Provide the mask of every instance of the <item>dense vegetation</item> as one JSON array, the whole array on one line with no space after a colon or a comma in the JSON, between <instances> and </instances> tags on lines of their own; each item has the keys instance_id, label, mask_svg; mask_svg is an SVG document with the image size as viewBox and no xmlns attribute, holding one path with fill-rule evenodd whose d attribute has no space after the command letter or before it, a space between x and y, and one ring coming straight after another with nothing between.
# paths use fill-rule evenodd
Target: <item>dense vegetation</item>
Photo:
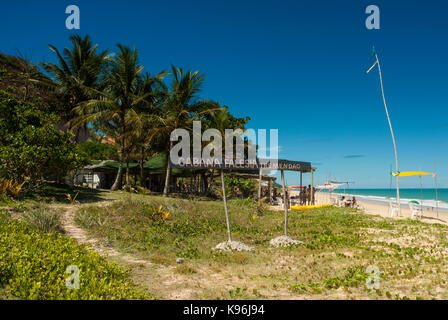
<instances>
[{"instance_id":1,"label":"dense vegetation","mask_svg":"<svg viewBox=\"0 0 448 320\"><path fill-rule=\"evenodd\" d=\"M45 124L40 120L39 126L46 127L38 132L29 132L33 128L28 128L28 135L39 139L39 134L53 126L68 132L56 138L52 131L48 140L42 140L42 144L53 147L71 159L61 159L61 166L43 161L43 166L57 176L62 176L75 167L79 167L85 162L80 158L97 160L114 159L119 161L118 171L112 189L116 190L130 183L129 172L129 162L138 162L143 167L144 162L159 153L167 154L171 147L169 137L172 131L177 128L191 129L194 120L201 120L203 129L216 128L222 132L227 128L244 128L249 118L237 118L230 114L227 107L217 102L199 96L204 82L204 75L197 71L186 70L172 65L170 72L163 70L158 73L149 73L140 62L138 49L118 44L113 55L110 49L100 51L98 45L94 45L89 37L70 36L71 47L59 51L56 47L49 45L50 50L54 53L57 63L40 63L46 75L30 62L18 57L10 57L0 53L0 87L16 97L13 101L6 102L5 95L1 96L0 105L6 111L13 108L17 117L10 120L5 113L0 114L0 121L8 119L12 125L28 116L27 112L33 112L33 117L42 119L43 113L50 113ZM18 150L13 154L4 153L8 159L12 158L21 166L28 165L20 178L27 177L31 182L41 178L47 178L46 173L41 170L34 171L34 166L26 162L32 152L38 151ZM7 163L0 172L0 177L18 176L12 169L16 163ZM169 180L171 170L170 161L166 161L164 196L170 192ZM32 143L16 131L9 134L10 140L17 140L16 145ZM99 133L115 146L101 146L102 142L94 137ZM70 142L82 145L76 152L66 143L69 136L69 132L73 132ZM144 170L140 169L140 181L143 181ZM69 168L62 172L59 167ZM94 139L84 142L89 136ZM171 77L171 82L165 80ZM208 177L203 173L203 179Z\"/></svg>"},{"instance_id":2,"label":"dense vegetation","mask_svg":"<svg viewBox=\"0 0 448 320\"><path fill-rule=\"evenodd\" d=\"M72 136L71 132L62 133L56 127L59 120L57 115L44 112L32 103L18 100L15 96L0 90L0 177L17 181L21 183L26 180L31 184L45 177L52 176L59 180L67 176L70 171L86 163L86 159L81 156L75 145L71 141Z\"/></svg>"},{"instance_id":3,"label":"dense vegetation","mask_svg":"<svg viewBox=\"0 0 448 320\"><path fill-rule=\"evenodd\" d=\"M23 222L13 220L3 212L0 216L0 298L23 299L140 299L149 297L135 290L127 277L127 273L124 269L106 261L95 252L91 252L71 239L54 232L44 232ZM67 289L66 282L69 275L66 271L67 267L75 264L80 270L79 289Z\"/></svg>"}]
</instances>

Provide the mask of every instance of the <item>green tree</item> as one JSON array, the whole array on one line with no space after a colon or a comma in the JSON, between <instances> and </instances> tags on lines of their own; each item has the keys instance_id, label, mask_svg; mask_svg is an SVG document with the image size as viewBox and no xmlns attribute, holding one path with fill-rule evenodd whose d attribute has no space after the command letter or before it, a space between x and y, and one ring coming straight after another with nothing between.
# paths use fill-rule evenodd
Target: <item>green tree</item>
<instances>
[{"instance_id":1,"label":"green tree","mask_svg":"<svg viewBox=\"0 0 448 320\"><path fill-rule=\"evenodd\" d=\"M87 123L91 123L99 130L116 140L119 144L119 166L117 175L114 183L111 189L116 190L120 188L122 184L123 165L131 151L128 144L132 130L135 129L130 124L130 120L135 114L139 114L142 104L147 102L152 93L142 90L142 78L141 73L144 67L138 63L138 52L136 48L132 49L119 43L118 47L119 51L111 62L109 70L104 81L105 87L99 99L92 99L82 103L75 108L75 112L80 115L75 119L76 124ZM161 73L155 77L162 77Z\"/></svg>"},{"instance_id":2,"label":"green tree","mask_svg":"<svg viewBox=\"0 0 448 320\"><path fill-rule=\"evenodd\" d=\"M192 129L193 120L201 119L204 115L219 109L216 103L208 101L199 100L198 95L201 89L204 79L204 75L201 75L199 71L193 72L190 70L184 73L183 69L178 67L172 66L172 70L173 80L164 103L163 115L159 119L159 126L152 131L153 133L152 137L157 136L162 136L165 143L164 147L167 158L167 163L164 190L162 195L166 196L169 192L169 182L171 174L171 164L169 158L169 154L173 144L170 140L170 136L172 131L179 128L183 128L188 130Z\"/></svg>"},{"instance_id":3,"label":"green tree","mask_svg":"<svg viewBox=\"0 0 448 320\"><path fill-rule=\"evenodd\" d=\"M88 129L85 123L79 128L75 128L71 120L77 116L73 111L79 104L98 96L98 90L103 89L106 67L109 60L108 55L108 50L98 52L98 44L94 46L88 34L83 38L78 35L69 37L73 48L64 48L62 55L54 45L49 45L50 50L56 54L58 60L58 64L48 63L42 63L43 67L54 78L55 82L51 82L45 81L46 84L55 88L56 92L61 98L63 109L59 113L65 125L71 130L75 131L75 141L79 142L81 135L87 133Z\"/></svg>"},{"instance_id":4,"label":"green tree","mask_svg":"<svg viewBox=\"0 0 448 320\"><path fill-rule=\"evenodd\" d=\"M42 178L53 177L60 179L66 176L68 172L86 164L85 158L77 151L77 146L70 141L73 136L71 132L62 133L55 127L60 118L54 114L48 114L32 104L19 100L10 94L0 91L0 176L9 179L20 181L28 180L33 185Z\"/></svg>"}]
</instances>

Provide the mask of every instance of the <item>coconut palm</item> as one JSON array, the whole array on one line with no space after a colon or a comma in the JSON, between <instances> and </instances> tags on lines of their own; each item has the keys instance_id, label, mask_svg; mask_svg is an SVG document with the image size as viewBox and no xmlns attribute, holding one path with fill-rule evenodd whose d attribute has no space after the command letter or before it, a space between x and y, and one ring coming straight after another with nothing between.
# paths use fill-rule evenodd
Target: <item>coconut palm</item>
<instances>
[{"instance_id":1,"label":"coconut palm","mask_svg":"<svg viewBox=\"0 0 448 320\"><path fill-rule=\"evenodd\" d=\"M123 164L127 157L128 147L127 143L131 134L133 128L129 119L140 112L143 103L150 103L151 92L145 92L142 88L142 74L143 66L138 63L138 51L119 44L118 47L119 51L111 62L109 71L105 79L105 90L101 94L100 99L92 99L79 105L75 110L79 115L76 119L76 124L87 123L91 123L98 129L119 141L119 166L117 175L114 183L111 189L115 190L121 187ZM155 77L160 78L166 73L161 73Z\"/></svg>"},{"instance_id":2,"label":"coconut palm","mask_svg":"<svg viewBox=\"0 0 448 320\"><path fill-rule=\"evenodd\" d=\"M95 90L101 89L105 69L108 59L107 50L98 53L98 45L93 45L89 36L87 35L83 38L78 35L70 36L72 48L64 48L62 55L54 45L49 45L50 50L54 52L58 59L58 64L48 63L42 63L44 69L52 75L55 81L55 85L56 93L62 97L64 108L60 113L61 117L68 129L74 129L69 121L78 115L72 113L74 108L83 102L93 98L95 94ZM85 123L80 129L76 130L75 135L75 141L79 142L79 135L88 131ZM44 84L49 85L48 81Z\"/></svg>"},{"instance_id":3,"label":"coconut palm","mask_svg":"<svg viewBox=\"0 0 448 320\"><path fill-rule=\"evenodd\" d=\"M184 72L182 68L172 66L172 70L173 80L164 103L163 115L159 119L159 126L152 131L152 137L159 136L164 137L166 154L167 158L165 182L163 193L165 197L169 191L169 182L171 174L171 163L169 159L169 154L173 144L170 140L170 135L173 130L180 128L190 130L192 127L193 120L199 120L203 115L218 109L216 103L199 100L198 95L204 80L204 75L201 75L199 71L193 72L191 70Z\"/></svg>"},{"instance_id":4,"label":"coconut palm","mask_svg":"<svg viewBox=\"0 0 448 320\"><path fill-rule=\"evenodd\" d=\"M162 112L161 103L166 99L166 88L162 81L163 77L169 73L162 72L155 76L152 76L147 72L136 87L139 94L148 97L143 100L134 108L128 112L126 119L128 130L127 134L128 144L134 157L140 163L140 184L143 185L144 175L143 166L148 157L160 151L160 142L156 139L159 137L152 137L152 129L156 127L158 118L155 116L160 116ZM127 166L126 175L126 181L128 181L129 172Z\"/></svg>"}]
</instances>

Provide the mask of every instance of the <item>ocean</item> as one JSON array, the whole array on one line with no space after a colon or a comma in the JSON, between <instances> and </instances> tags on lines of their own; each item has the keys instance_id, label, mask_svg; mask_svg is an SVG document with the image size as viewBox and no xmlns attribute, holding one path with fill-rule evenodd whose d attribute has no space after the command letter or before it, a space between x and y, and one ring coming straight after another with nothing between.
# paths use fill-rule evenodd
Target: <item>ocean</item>
<instances>
[{"instance_id":1,"label":"ocean","mask_svg":"<svg viewBox=\"0 0 448 320\"><path fill-rule=\"evenodd\" d=\"M409 200L416 200L422 203L423 207L428 208L436 208L436 191L432 188L426 188L422 189L416 188L400 188L400 202L402 206L407 206ZM396 194L396 189L345 189L345 193L348 197L353 195L360 200L361 200L384 204L388 205L391 198L395 202ZM448 189L437 189L438 207L444 211L448 211ZM340 188L333 191L332 194L344 194L344 189Z\"/></svg>"}]
</instances>

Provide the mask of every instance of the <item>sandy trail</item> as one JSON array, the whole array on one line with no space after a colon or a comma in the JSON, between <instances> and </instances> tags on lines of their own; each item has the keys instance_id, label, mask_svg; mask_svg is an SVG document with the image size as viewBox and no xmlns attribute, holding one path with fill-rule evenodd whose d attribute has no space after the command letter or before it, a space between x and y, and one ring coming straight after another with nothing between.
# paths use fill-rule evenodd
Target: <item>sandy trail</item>
<instances>
[{"instance_id":1,"label":"sandy trail","mask_svg":"<svg viewBox=\"0 0 448 320\"><path fill-rule=\"evenodd\" d=\"M138 259L129 255L122 254L113 248L107 247L103 245L96 239L89 236L86 231L76 225L75 220L75 212L81 207L78 205L73 206L54 206L55 210L56 209L62 210L62 215L61 222L65 231L67 236L74 238L77 242L81 244L85 244L89 245L92 250L103 256L108 257L118 257L126 264L152 264L146 260Z\"/></svg>"},{"instance_id":2,"label":"sandy trail","mask_svg":"<svg viewBox=\"0 0 448 320\"><path fill-rule=\"evenodd\" d=\"M131 268L131 276L135 282L150 290L156 288L158 292L162 291L166 294L160 298L167 299L194 299L194 287L197 286L197 281L191 277L179 274L173 272L174 266L167 267L153 263L147 260L140 259L124 253L120 252L113 248L107 247L101 244L99 240L92 237L83 229L77 226L75 222L75 213L83 205L67 206L61 205L52 207L62 211L61 221L67 236L74 238L79 244L86 244L94 251L104 257ZM109 204L99 203L98 206L106 206Z\"/></svg>"}]
</instances>

